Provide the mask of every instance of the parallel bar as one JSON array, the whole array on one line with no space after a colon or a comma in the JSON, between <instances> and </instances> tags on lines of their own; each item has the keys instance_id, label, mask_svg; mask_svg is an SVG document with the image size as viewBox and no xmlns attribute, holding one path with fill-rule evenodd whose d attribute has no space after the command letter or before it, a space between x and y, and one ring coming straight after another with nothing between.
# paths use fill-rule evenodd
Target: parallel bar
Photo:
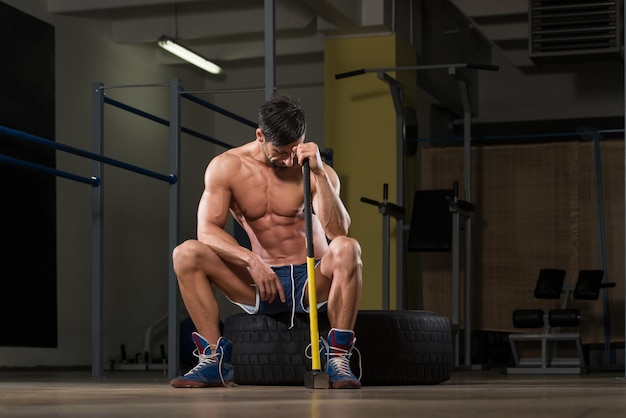
<instances>
[{"instance_id":1,"label":"parallel bar","mask_svg":"<svg viewBox=\"0 0 626 418\"><path fill-rule=\"evenodd\" d=\"M103 257L104 239L103 234L104 206L103 199L105 186L101 186L93 189L92 196L92 325L91 329L92 335L92 377L103 378L104 344L103 340L104 328L103 301L104 288L103 284L104 270ZM104 130L103 126L104 108L104 94L101 83L93 83L92 106L93 117L92 133L93 149L95 153L101 154L103 150L103 142ZM93 164L93 175L102 179L103 175L103 166L97 159Z\"/></svg>"},{"instance_id":2,"label":"parallel bar","mask_svg":"<svg viewBox=\"0 0 626 418\"><path fill-rule=\"evenodd\" d=\"M201 139L205 140L216 145L229 149L234 147L233 145L220 141L209 136L190 129L188 128L182 127L180 128L181 132L182 132L198 138Z\"/></svg>"},{"instance_id":3,"label":"parallel bar","mask_svg":"<svg viewBox=\"0 0 626 418\"><path fill-rule=\"evenodd\" d=\"M254 128L258 128L258 124L229 111L213 104L205 100L199 98L187 93L181 93L181 96L195 103L215 111L219 113L232 119Z\"/></svg>"},{"instance_id":4,"label":"parallel bar","mask_svg":"<svg viewBox=\"0 0 626 418\"><path fill-rule=\"evenodd\" d=\"M112 105L121 109L161 124L167 126L171 125L169 121L123 103L109 98L104 97L105 103ZM187 95L184 92L183 97L202 105L250 126L256 128L258 125L253 122L243 118L237 115L191 95ZM233 148L233 146L204 134L198 132L181 126L181 131L192 136L205 140L219 146L226 148Z\"/></svg>"},{"instance_id":5,"label":"parallel bar","mask_svg":"<svg viewBox=\"0 0 626 418\"><path fill-rule=\"evenodd\" d=\"M176 184L171 184L169 190L169 260L168 283L168 377L173 378L178 374L179 364L179 333L178 310L178 285L173 266L172 253L178 242L180 187ZM179 79L173 79L170 84L170 101L169 154L170 172L178 174L180 166L180 136L181 132L180 97L180 83Z\"/></svg>"},{"instance_id":6,"label":"parallel bar","mask_svg":"<svg viewBox=\"0 0 626 418\"><path fill-rule=\"evenodd\" d=\"M169 127L169 122L166 120L139 109L113 99L104 96L104 102L106 103L127 111L136 115L141 116L145 118Z\"/></svg>"},{"instance_id":7,"label":"parallel bar","mask_svg":"<svg viewBox=\"0 0 626 418\"><path fill-rule=\"evenodd\" d=\"M10 164L50 174L83 183L91 185L95 187L99 186L101 182L99 178L95 177L89 178L80 176L46 166L15 158L0 154L0 162L4 162Z\"/></svg>"},{"instance_id":8,"label":"parallel bar","mask_svg":"<svg viewBox=\"0 0 626 418\"><path fill-rule=\"evenodd\" d=\"M90 152L43 138L35 135L2 126L0 126L0 133L9 136L25 140L83 157L93 160L101 162L150 177L167 182L171 184L177 181L176 175L165 175L104 156L100 154Z\"/></svg>"}]
</instances>

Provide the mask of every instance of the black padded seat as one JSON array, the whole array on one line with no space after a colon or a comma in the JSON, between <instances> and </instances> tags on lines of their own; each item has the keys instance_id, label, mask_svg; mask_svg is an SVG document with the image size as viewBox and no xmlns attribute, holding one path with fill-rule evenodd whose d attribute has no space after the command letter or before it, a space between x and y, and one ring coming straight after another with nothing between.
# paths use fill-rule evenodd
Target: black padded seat
<instances>
[{"instance_id":1,"label":"black padded seat","mask_svg":"<svg viewBox=\"0 0 626 418\"><path fill-rule=\"evenodd\" d=\"M571 328L581 326L581 309L566 307L571 295L573 299L584 300L598 300L600 289L607 287L614 287L615 283L603 283L604 275L604 270L580 270L575 285L564 285L565 271L556 269L542 269L535 288L534 296L539 299L559 299L562 293L566 293L560 308L550 309L546 315L542 309L518 309L513 311L513 325L517 328L543 328L542 332L533 334L510 334L509 339L514 360L516 366L507 368L507 373L512 374L550 373L555 374L582 373L586 371L580 334L576 332L567 333L561 332L561 328ZM521 358L518 353L517 342L532 341L541 343L541 358ZM557 346L558 342L568 342L576 347L577 358L561 358L557 356Z\"/></svg>"}]
</instances>

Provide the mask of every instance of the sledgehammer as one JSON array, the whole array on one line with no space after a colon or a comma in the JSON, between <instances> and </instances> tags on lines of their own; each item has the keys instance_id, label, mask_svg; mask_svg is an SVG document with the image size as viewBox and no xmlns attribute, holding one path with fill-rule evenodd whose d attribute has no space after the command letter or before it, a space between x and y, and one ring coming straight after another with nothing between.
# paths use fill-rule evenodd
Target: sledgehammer
<instances>
[{"instance_id":1,"label":"sledgehammer","mask_svg":"<svg viewBox=\"0 0 626 418\"><path fill-rule=\"evenodd\" d=\"M319 337L316 290L314 248L313 243L312 220L312 209L309 160L305 159L303 167L304 198L305 214L305 226L307 258L308 294L309 304L309 314L312 366L312 370L305 373L304 380L305 387L311 389L329 389L329 377L328 373L321 371L321 365L319 347Z\"/></svg>"}]
</instances>

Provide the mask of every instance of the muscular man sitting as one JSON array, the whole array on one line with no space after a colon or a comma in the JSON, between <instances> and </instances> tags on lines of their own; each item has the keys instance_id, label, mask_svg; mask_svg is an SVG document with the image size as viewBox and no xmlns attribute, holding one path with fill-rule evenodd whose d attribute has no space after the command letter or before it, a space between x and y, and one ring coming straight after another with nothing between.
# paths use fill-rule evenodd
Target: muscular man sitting
<instances>
[{"instance_id":1,"label":"muscular man sitting","mask_svg":"<svg viewBox=\"0 0 626 418\"><path fill-rule=\"evenodd\" d=\"M336 172L322 161L317 143L305 142L306 126L305 114L299 103L286 96L274 96L259 108L259 128L253 141L225 152L212 159L205 172L204 189L197 211L197 239L184 241L173 252L174 269L185 306L197 330L191 336L197 348L198 365L184 375L170 380L173 387L205 387L226 385L234 379L231 358L232 343L220 335L219 310L214 287L249 313L308 312L303 180L301 167L305 159L309 159L313 213L313 240L316 262L315 273L318 305L326 305L331 328L326 341L321 341L322 365L329 375L332 388L360 388L360 380L351 372L349 359L355 342L354 330L362 284L361 250L357 241L347 236L351 219L339 196L340 184ZM251 241L251 251L241 246L224 229L229 212L246 231Z\"/></svg>"}]
</instances>

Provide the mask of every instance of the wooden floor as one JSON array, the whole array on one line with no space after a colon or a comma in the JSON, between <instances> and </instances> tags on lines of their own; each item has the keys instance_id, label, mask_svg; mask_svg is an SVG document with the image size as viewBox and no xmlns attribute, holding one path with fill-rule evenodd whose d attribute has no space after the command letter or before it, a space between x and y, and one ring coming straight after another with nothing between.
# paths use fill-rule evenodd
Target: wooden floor
<instances>
[{"instance_id":1,"label":"wooden floor","mask_svg":"<svg viewBox=\"0 0 626 418\"><path fill-rule=\"evenodd\" d=\"M325 418L466 417L526 417L609 418L626 416L626 382L623 371L582 375L522 376L504 375L498 370L454 372L450 381L434 386L406 386L364 387L360 390L310 390L303 387L249 386L203 389L177 389L170 387L161 372L108 372L104 379L92 379L89 372L0 371L0 417L148 417L152 418L173 417L218 418L222 417Z\"/></svg>"}]
</instances>

